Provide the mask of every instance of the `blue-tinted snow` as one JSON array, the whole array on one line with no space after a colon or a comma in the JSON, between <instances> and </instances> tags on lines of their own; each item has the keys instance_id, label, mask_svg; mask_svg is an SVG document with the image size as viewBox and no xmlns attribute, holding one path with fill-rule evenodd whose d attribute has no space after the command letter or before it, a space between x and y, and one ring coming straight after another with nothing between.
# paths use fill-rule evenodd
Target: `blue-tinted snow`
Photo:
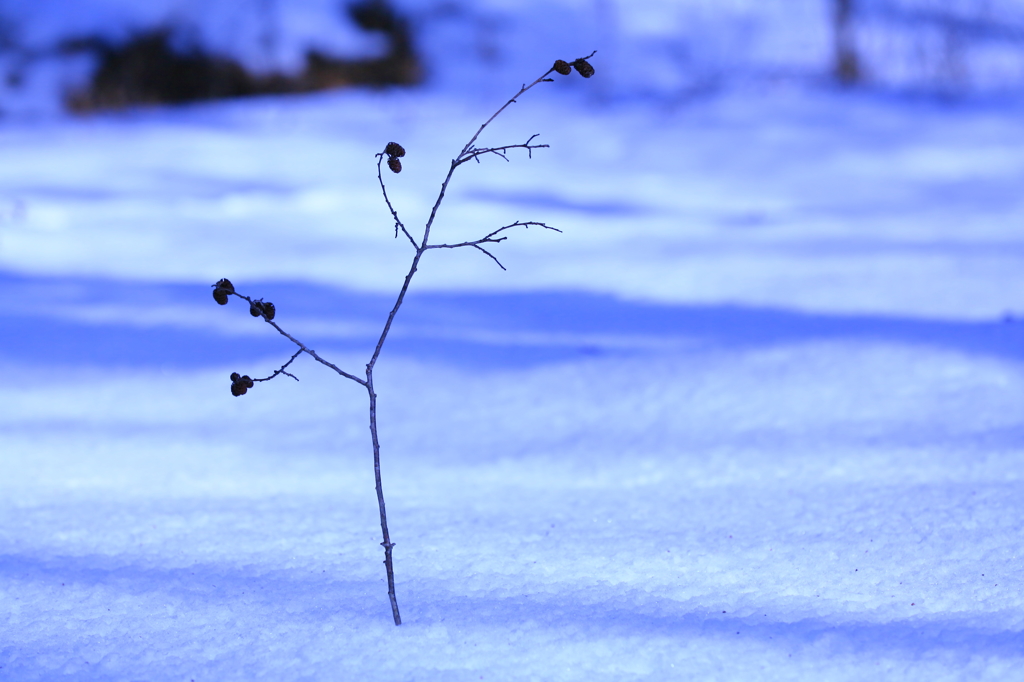
<instances>
[{"instance_id":1,"label":"blue-tinted snow","mask_svg":"<svg viewBox=\"0 0 1024 682\"><path fill-rule=\"evenodd\" d=\"M436 237L453 242L515 220L546 220L565 232L520 231L495 249L508 273L477 253L429 253L376 370L383 463L404 626L391 625L382 571L364 393L309 360L239 399L229 395L229 372L269 373L291 354L286 341L237 302L216 306L209 285L225 275L247 294L276 302L280 323L347 370L359 373L407 264L409 246L395 239L373 175L373 154L394 138L410 149L403 174L388 177L389 191L412 229L419 224L448 162L497 98L523 74L472 92L344 93L104 115L82 120L8 121L0 130L0 657L0 679L278 680L1015 679L1024 657L1024 592L1019 563L1024 412L1024 324L1016 282L1024 269L1021 104L1011 99L957 103L815 89L741 88L694 102L597 103L576 84L557 83L516 105L490 138L500 144L538 133L553 147L507 165L495 158L456 177ZM638 33L670 30L649 21L665 3L651 3L630 20Z\"/></svg>"},{"instance_id":2,"label":"blue-tinted snow","mask_svg":"<svg viewBox=\"0 0 1024 682\"><path fill-rule=\"evenodd\" d=\"M841 339L936 348L1013 360L1024 358L1024 321L1010 314L989 321L904 318L886 315L817 313L744 305L681 305L625 300L590 292L453 293L412 292L389 338L388 353L479 371L537 365L596 355L627 356L665 350L693 351L756 348ZM231 308L214 307L209 286L1 273L0 285L9 303L0 314L5 333L0 356L6 362L69 367L79 365L183 369L256 361L263 366L292 352L291 342L248 314L248 305L233 298ZM312 347L351 352L370 352L394 301L392 296L341 290L303 282L253 282L244 286L282 311L278 321Z\"/></svg>"}]
</instances>

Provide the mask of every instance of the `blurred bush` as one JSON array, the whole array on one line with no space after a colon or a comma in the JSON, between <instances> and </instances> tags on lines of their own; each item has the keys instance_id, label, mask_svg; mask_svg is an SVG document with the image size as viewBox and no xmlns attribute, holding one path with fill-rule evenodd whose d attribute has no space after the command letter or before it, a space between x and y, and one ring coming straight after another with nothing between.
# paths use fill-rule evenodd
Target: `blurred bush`
<instances>
[{"instance_id":1,"label":"blurred bush","mask_svg":"<svg viewBox=\"0 0 1024 682\"><path fill-rule=\"evenodd\" d=\"M159 29L138 34L122 44L114 44L98 36L62 41L62 52L87 52L98 58L98 65L87 86L69 93L67 100L69 108L77 112L142 104L175 103L259 94L305 92L336 87L410 85L419 82L422 71L412 45L407 24L385 0L364 0L347 6L348 14L363 30L380 32L387 39L387 50L382 56L359 59L336 58L311 49L306 54L305 67L298 73L254 73L236 59L207 52L201 44L187 42L168 29Z\"/></svg>"},{"instance_id":2,"label":"blurred bush","mask_svg":"<svg viewBox=\"0 0 1024 682\"><path fill-rule=\"evenodd\" d=\"M337 0L75 0L0 0L0 109L45 108L45 102L67 102L79 110L144 102L170 102L268 92L298 92L348 85L384 86L423 83L433 88L490 98L521 76L558 58L598 50L602 77L585 96L608 100L644 98L668 103L738 85L763 88L788 83L831 84L960 95L1024 89L1024 0L581 0L363 0L340 4Z\"/></svg>"}]
</instances>

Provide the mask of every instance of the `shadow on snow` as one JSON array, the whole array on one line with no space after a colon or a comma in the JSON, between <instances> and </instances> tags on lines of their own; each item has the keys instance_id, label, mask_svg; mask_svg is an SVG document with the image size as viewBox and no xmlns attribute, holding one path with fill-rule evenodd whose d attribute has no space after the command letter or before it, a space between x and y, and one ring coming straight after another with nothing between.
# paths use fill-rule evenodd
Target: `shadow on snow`
<instances>
[{"instance_id":1,"label":"shadow on snow","mask_svg":"<svg viewBox=\"0 0 1024 682\"><path fill-rule=\"evenodd\" d=\"M557 639L605 640L609 637L724 640L744 641L795 653L811 649L831 655L848 653L915 657L943 652L964 658L1021 658L1019 630L979 626L969 618L926 614L911 618L857 620L854 613L832 620L820 614L798 619L773 617L771 607L751 615L731 615L723 612L713 596L693 598L685 602L604 586L597 591L573 586L569 594L477 595L454 592L436 581L416 580L399 591L405 595L405 630L440 624L467 632L498 627L562 633ZM280 628L318 627L329 622L348 621L348 627L366 627L377 622L389 624L386 599L377 580L341 580L328 573L311 569L307 578L290 571L200 563L180 568L140 567L99 556L37 558L10 554L0 556L0 575L6 584L30 583L55 589L107 587L110 602L126 608L125 597L149 598L175 605L182 633L190 633L190 611L222 607L230 608L238 621L236 627L245 630L248 617L272 617ZM36 652L6 645L0 651L6 670L14 673L34 660ZM65 657L94 641L96 636L83 631L77 643L75 631L61 627ZM154 625L153 636L166 637L177 627L164 619ZM133 630L136 647L147 647L145 633ZM103 623L83 620L87 630Z\"/></svg>"},{"instance_id":2,"label":"shadow on snow","mask_svg":"<svg viewBox=\"0 0 1024 682\"><path fill-rule=\"evenodd\" d=\"M986 321L950 321L867 315L836 315L734 305L676 305L623 301L607 295L576 292L488 293L417 293L409 294L389 337L385 353L478 368L516 368L599 355L711 349L726 350L833 340L919 345L1016 360L1024 358L1024 323L1010 319ZM239 299L219 310L205 285L131 282L79 277L33 277L0 272L0 287L6 304L0 311L0 359L31 364L197 368L268 356L288 357L293 346L270 328L240 327L251 321ZM241 291L275 302L279 323L311 347L369 354L393 300L393 296L342 290L314 284L287 282L235 282ZM203 322L218 314L235 329L204 327Z\"/></svg>"}]
</instances>

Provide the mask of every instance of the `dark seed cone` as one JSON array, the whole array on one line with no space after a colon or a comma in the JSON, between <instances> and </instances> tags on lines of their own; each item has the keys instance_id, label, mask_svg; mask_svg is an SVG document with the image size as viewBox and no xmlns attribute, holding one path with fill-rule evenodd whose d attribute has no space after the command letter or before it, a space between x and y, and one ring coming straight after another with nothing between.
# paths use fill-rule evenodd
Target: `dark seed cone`
<instances>
[{"instance_id":1,"label":"dark seed cone","mask_svg":"<svg viewBox=\"0 0 1024 682\"><path fill-rule=\"evenodd\" d=\"M396 174L402 172L402 166L401 162L398 158L394 157L389 157L387 164L390 170Z\"/></svg>"},{"instance_id":2,"label":"dark seed cone","mask_svg":"<svg viewBox=\"0 0 1024 682\"><path fill-rule=\"evenodd\" d=\"M252 301L250 307L250 312L251 316L256 317L260 317L263 313L263 305L261 301Z\"/></svg>"},{"instance_id":3,"label":"dark seed cone","mask_svg":"<svg viewBox=\"0 0 1024 682\"><path fill-rule=\"evenodd\" d=\"M221 289L225 290L229 294L236 292L233 285L227 278L222 278L213 286L217 289Z\"/></svg>"},{"instance_id":4,"label":"dark seed cone","mask_svg":"<svg viewBox=\"0 0 1024 682\"><path fill-rule=\"evenodd\" d=\"M265 316L268 321L273 320L276 313L276 309L273 303L269 302L263 302L263 309Z\"/></svg>"},{"instance_id":5,"label":"dark seed cone","mask_svg":"<svg viewBox=\"0 0 1024 682\"><path fill-rule=\"evenodd\" d=\"M245 394L249 388L252 388L254 384L253 380L247 375L240 376L237 372L231 374L232 385L231 386L231 394L237 397Z\"/></svg>"},{"instance_id":6,"label":"dark seed cone","mask_svg":"<svg viewBox=\"0 0 1024 682\"><path fill-rule=\"evenodd\" d=\"M390 142L386 145L385 152L389 157L401 158L405 156L406 150L399 144L395 142Z\"/></svg>"},{"instance_id":7,"label":"dark seed cone","mask_svg":"<svg viewBox=\"0 0 1024 682\"><path fill-rule=\"evenodd\" d=\"M553 69L558 73L562 75L568 75L571 73L571 69L570 64L563 60L559 59L554 62Z\"/></svg>"},{"instance_id":8,"label":"dark seed cone","mask_svg":"<svg viewBox=\"0 0 1024 682\"><path fill-rule=\"evenodd\" d=\"M222 305L226 305L228 302L228 294L226 290L218 288L213 290L213 297L218 304Z\"/></svg>"},{"instance_id":9,"label":"dark seed cone","mask_svg":"<svg viewBox=\"0 0 1024 682\"><path fill-rule=\"evenodd\" d=\"M595 72L594 68L584 59L581 58L574 61L572 65L582 77L589 78L593 76Z\"/></svg>"}]
</instances>

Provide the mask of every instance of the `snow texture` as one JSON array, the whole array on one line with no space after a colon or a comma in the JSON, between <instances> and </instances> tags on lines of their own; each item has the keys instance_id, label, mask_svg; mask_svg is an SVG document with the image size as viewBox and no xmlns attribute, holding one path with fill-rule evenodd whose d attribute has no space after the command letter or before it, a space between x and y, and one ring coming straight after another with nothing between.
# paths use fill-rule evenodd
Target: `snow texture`
<instances>
[{"instance_id":1,"label":"snow texture","mask_svg":"<svg viewBox=\"0 0 1024 682\"><path fill-rule=\"evenodd\" d=\"M421 225L450 159L501 98L560 56L537 44L532 68L480 91L342 92L92 116L6 121L0 134L0 680L1003 680L1022 679L1024 610L1020 553L1024 451L1024 335L1018 279L1024 265L1023 102L1011 98L957 103L801 87L732 90L686 104L641 99L602 103L566 78L524 96L487 134L484 143L519 143L535 132L552 148L468 165L458 173L436 225L438 237L455 242L517 220L542 220L565 231L521 230L495 249L507 272L476 251L428 252L376 370L383 469L403 626L390 623L363 391L307 359L239 399L229 395L230 371L266 376L292 353L291 345L237 302L216 306L209 285L225 275L244 293L274 301L279 323L350 372L364 364L411 257L378 194L373 157L391 139L407 147L403 174L386 178L396 206L411 228Z\"/></svg>"}]
</instances>

